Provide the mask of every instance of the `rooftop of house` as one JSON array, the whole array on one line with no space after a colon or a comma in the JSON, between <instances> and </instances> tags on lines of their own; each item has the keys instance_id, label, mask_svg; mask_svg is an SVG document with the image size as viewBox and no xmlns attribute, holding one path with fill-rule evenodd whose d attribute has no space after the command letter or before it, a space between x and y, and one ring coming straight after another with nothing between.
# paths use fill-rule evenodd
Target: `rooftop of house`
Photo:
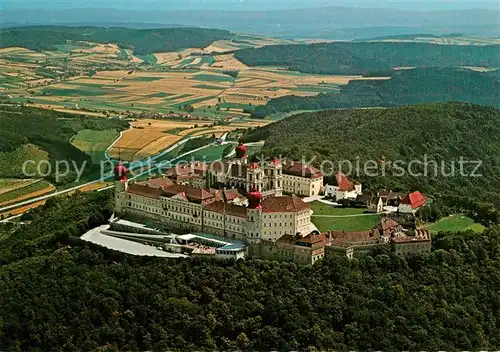
<instances>
[{"instance_id":1,"label":"rooftop of house","mask_svg":"<svg viewBox=\"0 0 500 352\"><path fill-rule=\"evenodd\" d=\"M215 196L207 190L200 188L193 187L185 185L174 184L172 181L165 178L160 178L129 185L127 193L143 196L145 197L159 199L159 197L170 197L178 195L181 195L190 201L198 203L214 198ZM164 182L165 186L162 185Z\"/></svg>"},{"instance_id":2,"label":"rooftop of house","mask_svg":"<svg viewBox=\"0 0 500 352\"><path fill-rule=\"evenodd\" d=\"M340 172L339 171L336 175L336 179L337 187L339 187L338 191L349 192L355 190L355 188L353 184L344 173Z\"/></svg>"},{"instance_id":3,"label":"rooftop of house","mask_svg":"<svg viewBox=\"0 0 500 352\"><path fill-rule=\"evenodd\" d=\"M377 242L379 240L380 236L379 232L373 229L366 231L349 232L341 231L328 231L326 234L326 238L328 245L341 245L346 244L346 245L369 241Z\"/></svg>"},{"instance_id":4,"label":"rooftop of house","mask_svg":"<svg viewBox=\"0 0 500 352\"><path fill-rule=\"evenodd\" d=\"M313 231L305 236L295 235L286 234L275 241L278 243L286 244L305 247L311 247L314 245L325 245L326 241L325 235L316 231Z\"/></svg>"},{"instance_id":5,"label":"rooftop of house","mask_svg":"<svg viewBox=\"0 0 500 352\"><path fill-rule=\"evenodd\" d=\"M176 177L189 175L193 174L200 175L204 174L208 168L207 164L203 162L195 161L197 162L192 162L179 164L171 168L165 170L164 173L167 177Z\"/></svg>"},{"instance_id":6,"label":"rooftop of house","mask_svg":"<svg viewBox=\"0 0 500 352\"><path fill-rule=\"evenodd\" d=\"M418 191L416 191L407 195L401 202L403 204L410 205L412 209L416 209L417 208L425 205L426 203L426 199L424 195Z\"/></svg>"},{"instance_id":7,"label":"rooftop of house","mask_svg":"<svg viewBox=\"0 0 500 352\"><path fill-rule=\"evenodd\" d=\"M286 174L304 177L313 178L320 178L324 176L324 175L321 171L309 164L305 164L300 162L291 161L287 161L283 166L283 173Z\"/></svg>"},{"instance_id":8,"label":"rooftop of house","mask_svg":"<svg viewBox=\"0 0 500 352\"><path fill-rule=\"evenodd\" d=\"M232 216L246 218L246 207L242 206L239 206L231 203L227 203L222 201L215 201L205 206L205 209L209 211L215 212L220 214L224 214Z\"/></svg>"},{"instance_id":9,"label":"rooftop of house","mask_svg":"<svg viewBox=\"0 0 500 352\"><path fill-rule=\"evenodd\" d=\"M425 242L430 242L431 240L430 232L429 231L424 229L420 229L415 231L415 235L410 235L398 236L391 238L391 241L395 243L400 243L400 244L404 243Z\"/></svg>"},{"instance_id":10,"label":"rooftop of house","mask_svg":"<svg viewBox=\"0 0 500 352\"><path fill-rule=\"evenodd\" d=\"M398 227L400 224L393 219L387 217L383 217L380 222L377 226L377 228L383 230L383 231Z\"/></svg>"},{"instance_id":11,"label":"rooftop of house","mask_svg":"<svg viewBox=\"0 0 500 352\"><path fill-rule=\"evenodd\" d=\"M263 212L268 213L293 212L299 212L305 210L309 210L310 208L309 204L304 202L302 199L294 195L289 196L268 197L263 199L262 204Z\"/></svg>"}]
</instances>

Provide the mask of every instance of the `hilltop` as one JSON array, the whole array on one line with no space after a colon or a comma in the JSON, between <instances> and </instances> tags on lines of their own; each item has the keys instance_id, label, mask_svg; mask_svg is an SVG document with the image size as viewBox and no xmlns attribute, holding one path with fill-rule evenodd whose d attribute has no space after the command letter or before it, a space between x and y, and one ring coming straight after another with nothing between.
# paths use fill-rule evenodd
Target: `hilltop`
<instances>
[{"instance_id":1,"label":"hilltop","mask_svg":"<svg viewBox=\"0 0 500 352\"><path fill-rule=\"evenodd\" d=\"M26 178L25 171L33 175L29 177L45 177L51 180L55 171L55 162L60 161L73 162L80 166L84 164L88 165L87 172L92 171L92 162L91 157L70 143L71 138L81 130L98 131L118 131L128 128L128 123L124 121L82 116L66 113L28 107L16 108L3 105L0 109L0 123L2 127L0 131L0 178ZM24 163L30 160L35 162L26 166L26 170L22 170ZM69 174L68 180L74 181L74 174Z\"/></svg>"},{"instance_id":2,"label":"hilltop","mask_svg":"<svg viewBox=\"0 0 500 352\"><path fill-rule=\"evenodd\" d=\"M340 86L339 90L332 93L325 93L308 97L292 95L272 99L265 105L256 107L253 111L253 117L262 118L277 112L289 112L303 110L316 110L336 108L385 107L393 107L412 104L437 102L458 101L491 106L500 107L500 82L498 78L499 70L486 72L478 72L470 69L456 68L424 67L388 72L390 79L372 79L368 77L364 79L352 80L345 86Z\"/></svg>"},{"instance_id":3,"label":"hilltop","mask_svg":"<svg viewBox=\"0 0 500 352\"><path fill-rule=\"evenodd\" d=\"M78 41L108 44L113 43L123 48L133 49L135 55L146 55L156 52L169 52L191 47L204 47L217 40L227 39L231 36L229 31L213 29L197 28L162 28L146 29L90 27L40 26L29 26L0 29L0 48L15 47L22 47L37 51L54 50L70 41Z\"/></svg>"},{"instance_id":4,"label":"hilltop","mask_svg":"<svg viewBox=\"0 0 500 352\"><path fill-rule=\"evenodd\" d=\"M240 50L234 56L248 66L279 66L289 70L311 73L328 74L367 74L378 71L388 70L398 67L443 67L476 66L491 68L496 68L500 67L498 52L500 45L439 45L427 43L386 42L339 42L335 43L323 43L303 45L272 45L260 48L251 48Z\"/></svg>"},{"instance_id":5,"label":"hilltop","mask_svg":"<svg viewBox=\"0 0 500 352\"><path fill-rule=\"evenodd\" d=\"M490 202L500 206L500 196L497 189L500 184L500 110L489 107L453 102L386 109L334 110L299 114L261 128L255 129L246 135L245 141L265 140L264 153L271 155L281 154L299 160L303 156L310 158L316 157L314 164L318 165L325 160L350 160L354 163L359 156L361 161L374 160L380 165L382 161L391 162L400 160L406 163L416 159L421 160L427 155L428 160L446 161L445 171L450 172L450 162L457 162L462 156L466 160L480 160L482 177L441 176L427 177L397 176L391 166L385 177L370 177L363 172L352 178L361 180L369 188L418 189L438 197L464 197L481 202ZM423 171L417 164L416 171Z\"/></svg>"}]
</instances>

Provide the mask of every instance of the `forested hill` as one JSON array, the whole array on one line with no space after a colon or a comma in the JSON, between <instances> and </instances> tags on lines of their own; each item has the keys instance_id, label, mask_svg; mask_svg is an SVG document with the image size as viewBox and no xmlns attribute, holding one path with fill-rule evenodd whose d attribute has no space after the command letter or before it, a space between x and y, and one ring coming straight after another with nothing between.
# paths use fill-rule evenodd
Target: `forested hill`
<instances>
[{"instance_id":1,"label":"forested hill","mask_svg":"<svg viewBox=\"0 0 500 352\"><path fill-rule=\"evenodd\" d=\"M443 67L476 66L496 68L500 67L499 45L476 46L472 45L440 45L424 43L393 43L371 42L339 42L337 43L324 43L305 45L286 45L266 46L258 49L250 48L241 50L235 53L235 57L249 66L277 66L300 72L324 74L365 74L375 71L388 70L397 67L426 67L430 66Z\"/></svg>"},{"instance_id":2,"label":"forested hill","mask_svg":"<svg viewBox=\"0 0 500 352\"><path fill-rule=\"evenodd\" d=\"M301 110L316 110L337 108L378 107L391 107L421 103L457 101L500 107L500 89L499 70L488 72L480 72L459 68L443 68L429 67L402 70L391 72L391 79L377 80L351 80L346 86L342 86L339 92L322 94L304 97L298 96L286 96L270 100L266 105L255 107L252 115L260 119L276 112L287 112Z\"/></svg>"},{"instance_id":3,"label":"forested hill","mask_svg":"<svg viewBox=\"0 0 500 352\"><path fill-rule=\"evenodd\" d=\"M66 44L67 41L80 41L100 43L113 43L123 48L133 49L135 55L145 55L157 52L168 52L188 48L205 47L214 41L229 38L231 32L224 30L197 28L167 28L145 29L90 27L39 26L7 28L0 29L0 47L22 47L38 51L47 50L57 50L56 45Z\"/></svg>"},{"instance_id":4,"label":"forested hill","mask_svg":"<svg viewBox=\"0 0 500 352\"><path fill-rule=\"evenodd\" d=\"M351 160L354 164L358 156L362 161L373 160L379 163L379 171L382 160L389 162L401 160L407 163L416 159L423 162L425 154L429 160L437 160L441 171L440 161L446 162L445 171L447 175L451 170L451 163L455 162L456 168L461 157L466 160L483 161L480 169L481 177L443 176L434 177L434 168L429 168L428 177L409 176L406 171L401 177L396 169L387 164L387 176L369 177L362 169L358 178L355 174L352 178L361 180L369 189L390 188L397 190L417 189L435 197L458 196L481 202L492 202L500 209L500 110L483 106L450 102L388 109L331 110L296 115L252 131L245 137L246 141L265 140L264 152L270 155L282 154L299 160L303 155L308 158L317 157L314 163L318 165L324 160L330 160L336 163L341 160ZM414 165L412 169L422 173L422 166ZM471 172L472 165L466 167Z\"/></svg>"},{"instance_id":5,"label":"forested hill","mask_svg":"<svg viewBox=\"0 0 500 352\"><path fill-rule=\"evenodd\" d=\"M120 131L128 128L128 122L124 121L97 117L90 117L30 107L23 107L1 106L0 111L0 177L26 178L25 171L36 177L43 177L51 170L49 178L53 177L55 170L54 164L58 161L64 161L73 162L80 166L85 165L90 166L84 170L91 172L92 162L89 156L71 144L70 139L80 131L85 129L97 131L108 130ZM51 166L48 170L37 166L48 165L41 160L47 160ZM24 164L29 159L37 165L26 164L26 170L23 169ZM74 175L68 175L68 180L74 180Z\"/></svg>"},{"instance_id":6,"label":"forested hill","mask_svg":"<svg viewBox=\"0 0 500 352\"><path fill-rule=\"evenodd\" d=\"M0 350L5 351L144 351L204 351L225 350L254 351L379 350L383 351L420 350L498 350L500 339L498 319L500 272L499 250L500 228L493 227L484 233L439 234L433 238L433 252L405 258L381 249L372 255L349 260L344 255L319 261L313 267L259 260L217 262L207 259L188 259L171 262L163 258L135 257L85 243L77 238L88 229L105 222L112 212L111 194L95 192L48 200L46 205L33 211L32 222L13 231L0 227Z\"/></svg>"}]
</instances>

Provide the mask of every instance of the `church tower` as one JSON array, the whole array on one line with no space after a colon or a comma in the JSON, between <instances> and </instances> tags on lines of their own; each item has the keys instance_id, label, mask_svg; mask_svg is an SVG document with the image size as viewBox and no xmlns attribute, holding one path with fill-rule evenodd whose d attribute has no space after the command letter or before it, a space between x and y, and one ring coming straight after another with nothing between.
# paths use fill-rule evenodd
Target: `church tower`
<instances>
[{"instance_id":1,"label":"church tower","mask_svg":"<svg viewBox=\"0 0 500 352\"><path fill-rule=\"evenodd\" d=\"M114 169L115 181L114 185L115 187L115 213L120 214L122 211L122 205L125 200L124 195L128 188L128 181L127 176L128 170L120 160Z\"/></svg>"},{"instance_id":2,"label":"church tower","mask_svg":"<svg viewBox=\"0 0 500 352\"><path fill-rule=\"evenodd\" d=\"M283 166L281 162L278 158L274 158L268 165L269 190L274 192L274 196L282 196L283 188Z\"/></svg>"},{"instance_id":3,"label":"church tower","mask_svg":"<svg viewBox=\"0 0 500 352\"><path fill-rule=\"evenodd\" d=\"M247 209L247 241L250 243L256 243L260 242L262 221L262 193L258 189L254 187L247 195L249 203Z\"/></svg>"}]
</instances>

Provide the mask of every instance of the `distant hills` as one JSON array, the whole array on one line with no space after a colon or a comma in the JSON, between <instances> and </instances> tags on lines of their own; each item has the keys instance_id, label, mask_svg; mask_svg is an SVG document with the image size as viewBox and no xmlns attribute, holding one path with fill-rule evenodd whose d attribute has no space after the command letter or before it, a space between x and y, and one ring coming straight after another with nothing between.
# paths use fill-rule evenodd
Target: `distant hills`
<instances>
[{"instance_id":1,"label":"distant hills","mask_svg":"<svg viewBox=\"0 0 500 352\"><path fill-rule=\"evenodd\" d=\"M0 47L12 47L17 46L39 51L44 50L55 50L57 45L65 44L67 40L76 41L85 41L99 43L114 43L123 48L133 49L136 55L146 55L155 52L168 52L193 47L205 47L217 40L228 39L231 35L229 31L224 30L197 28L171 28L137 29L113 27L109 28L99 27L75 27L53 26L31 26L27 27L8 28L0 29Z\"/></svg>"},{"instance_id":2,"label":"distant hills","mask_svg":"<svg viewBox=\"0 0 500 352\"><path fill-rule=\"evenodd\" d=\"M467 69L455 68L417 68L393 72L391 79L379 80L352 80L345 86L341 86L339 92L306 97L290 95L270 100L266 105L256 107L253 111L253 117L262 118L278 112L288 112L304 110L317 110L337 108L384 107L393 107L412 104L438 102L457 101L500 107L500 83L498 71L488 72L478 72Z\"/></svg>"},{"instance_id":3,"label":"distant hills","mask_svg":"<svg viewBox=\"0 0 500 352\"><path fill-rule=\"evenodd\" d=\"M357 39L381 36L420 33L440 34L458 32L468 35L491 37L498 37L498 24L499 12L494 10L480 9L437 11L410 11L394 9L372 8L332 7L263 11L233 11L229 8L208 10L174 11L162 10L148 11L121 9L111 9L21 10L5 9L0 15L0 23L8 23L15 25L67 24L106 25L121 23L128 26L139 23L149 23L170 25L196 26L210 28L219 28L233 31L282 37L340 39Z\"/></svg>"},{"instance_id":4,"label":"distant hills","mask_svg":"<svg viewBox=\"0 0 500 352\"><path fill-rule=\"evenodd\" d=\"M283 45L267 46L255 49L251 48L240 50L234 56L248 66L277 66L295 71L325 74L365 74L374 71L389 70L396 67L419 67L430 66L443 67L476 66L494 68L500 67L500 45L436 45L428 43L382 42L339 42L335 43L322 43L306 45Z\"/></svg>"}]
</instances>

